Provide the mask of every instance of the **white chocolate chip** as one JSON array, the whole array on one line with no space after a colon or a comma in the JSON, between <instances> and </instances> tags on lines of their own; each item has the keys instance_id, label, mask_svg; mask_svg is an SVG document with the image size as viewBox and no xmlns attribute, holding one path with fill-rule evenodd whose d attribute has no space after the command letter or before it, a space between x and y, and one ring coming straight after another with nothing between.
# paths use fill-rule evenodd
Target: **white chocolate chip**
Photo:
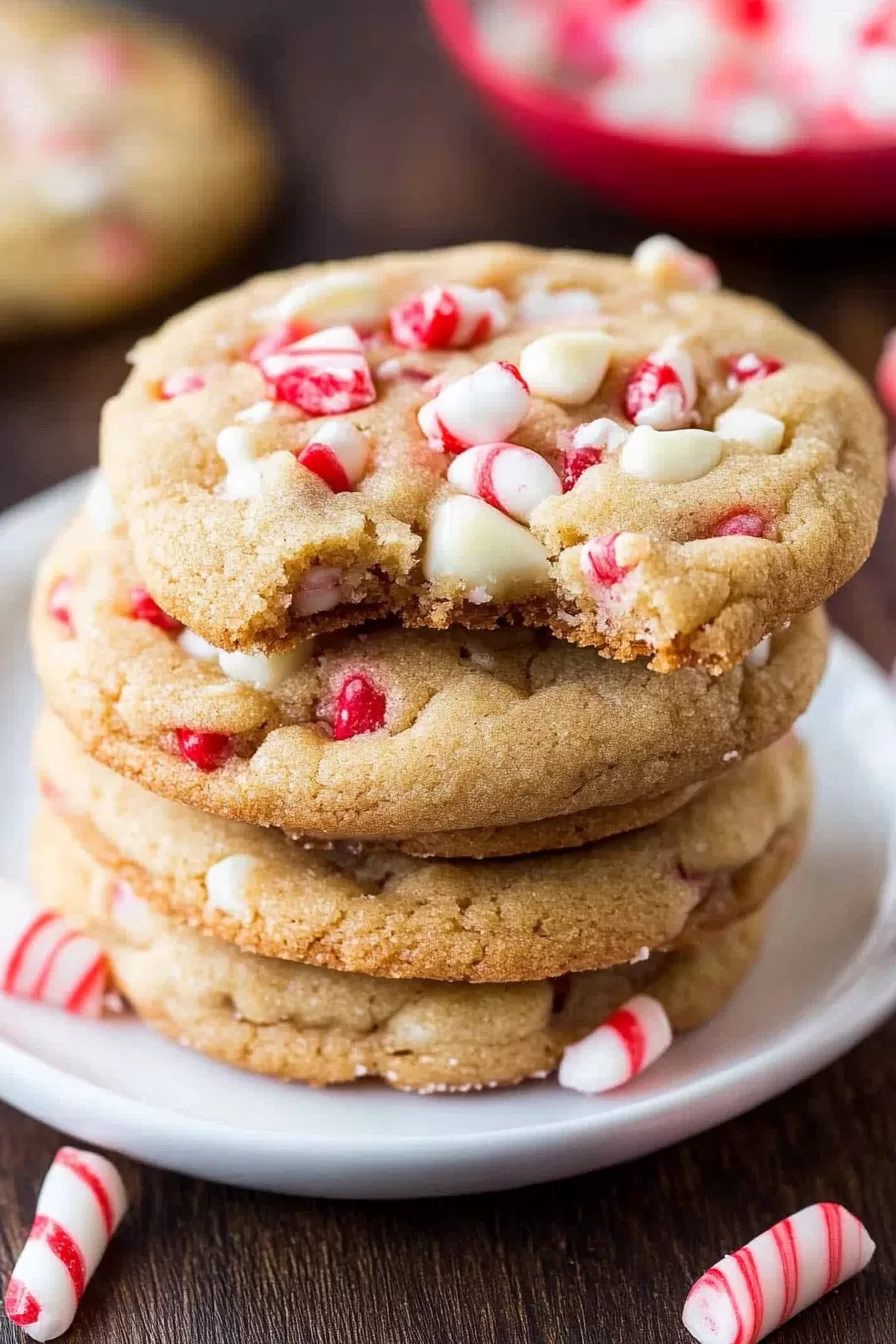
<instances>
[{"instance_id":1,"label":"white chocolate chip","mask_svg":"<svg viewBox=\"0 0 896 1344\"><path fill-rule=\"evenodd\" d=\"M86 507L90 522L95 531L102 533L111 533L122 521L122 517L113 500L106 478L102 472L97 472L86 496Z\"/></svg>"},{"instance_id":2,"label":"white chocolate chip","mask_svg":"<svg viewBox=\"0 0 896 1344\"><path fill-rule=\"evenodd\" d=\"M582 405L593 398L605 376L614 347L612 339L602 331L570 330L553 332L536 340L523 349L520 359L520 371L533 395L568 405Z\"/></svg>"},{"instance_id":3,"label":"white chocolate chip","mask_svg":"<svg viewBox=\"0 0 896 1344\"><path fill-rule=\"evenodd\" d=\"M462 494L440 502L434 510L423 557L423 572L428 579L448 578L460 581L467 590L482 588L492 600L528 595L545 585L550 572L547 554L541 545L525 528L479 499Z\"/></svg>"},{"instance_id":4,"label":"white chocolate chip","mask_svg":"<svg viewBox=\"0 0 896 1344\"><path fill-rule=\"evenodd\" d=\"M600 299L588 290L572 289L553 291L545 289L533 288L523 295L517 305L519 315L523 322L534 325L542 323L556 322L597 315L601 312Z\"/></svg>"},{"instance_id":5,"label":"white chocolate chip","mask_svg":"<svg viewBox=\"0 0 896 1344\"><path fill-rule=\"evenodd\" d=\"M388 306L385 297L377 284L362 272L342 271L301 282L280 299L274 309L275 316L281 320L304 319L316 325L328 327L346 325L364 329L380 326L387 314Z\"/></svg>"},{"instance_id":6,"label":"white chocolate chip","mask_svg":"<svg viewBox=\"0 0 896 1344\"><path fill-rule=\"evenodd\" d=\"M233 855L218 862L208 869L205 880L208 896L207 907L226 914L243 923L251 922L252 910L245 890L258 864L258 860L248 855Z\"/></svg>"},{"instance_id":7,"label":"white chocolate chip","mask_svg":"<svg viewBox=\"0 0 896 1344\"><path fill-rule=\"evenodd\" d=\"M217 436L216 445L218 453L229 468L222 488L225 498L232 500L247 500L255 498L259 493L261 481L261 465L255 454L254 442L250 430L240 425L226 426Z\"/></svg>"},{"instance_id":8,"label":"white chocolate chip","mask_svg":"<svg viewBox=\"0 0 896 1344\"><path fill-rule=\"evenodd\" d=\"M177 637L177 643L187 656L203 661L214 661L218 659L220 650L197 634L186 628Z\"/></svg>"},{"instance_id":9,"label":"white chocolate chip","mask_svg":"<svg viewBox=\"0 0 896 1344\"><path fill-rule=\"evenodd\" d=\"M276 404L269 400L261 400L237 413L235 417L236 421L242 423L259 423L273 418L277 412Z\"/></svg>"},{"instance_id":10,"label":"white chocolate chip","mask_svg":"<svg viewBox=\"0 0 896 1344\"><path fill-rule=\"evenodd\" d=\"M279 686L309 660L314 640L303 640L284 652L271 655L221 651L219 655L219 663L221 670L230 680L251 685L260 690L272 690Z\"/></svg>"},{"instance_id":11,"label":"white chocolate chip","mask_svg":"<svg viewBox=\"0 0 896 1344\"><path fill-rule=\"evenodd\" d=\"M718 416L715 421L715 431L725 442L732 441L754 453L773 455L781 450L786 430L785 422L767 413L750 407L733 407Z\"/></svg>"},{"instance_id":12,"label":"white chocolate chip","mask_svg":"<svg viewBox=\"0 0 896 1344\"><path fill-rule=\"evenodd\" d=\"M107 159L100 156L90 155L56 159L42 165L36 177L36 186L42 200L57 213L71 216L87 214L97 210L108 201L117 189L117 177Z\"/></svg>"},{"instance_id":13,"label":"white chocolate chip","mask_svg":"<svg viewBox=\"0 0 896 1344\"><path fill-rule=\"evenodd\" d=\"M621 471L643 480L664 483L678 483L697 479L705 475L720 462L723 442L717 433L696 429L656 430L649 426L639 426L631 433L621 451L619 461Z\"/></svg>"},{"instance_id":14,"label":"white chocolate chip","mask_svg":"<svg viewBox=\"0 0 896 1344\"><path fill-rule=\"evenodd\" d=\"M752 668L757 669L763 668L768 664L771 653L771 636L766 636L750 650L745 659L746 664Z\"/></svg>"}]
</instances>

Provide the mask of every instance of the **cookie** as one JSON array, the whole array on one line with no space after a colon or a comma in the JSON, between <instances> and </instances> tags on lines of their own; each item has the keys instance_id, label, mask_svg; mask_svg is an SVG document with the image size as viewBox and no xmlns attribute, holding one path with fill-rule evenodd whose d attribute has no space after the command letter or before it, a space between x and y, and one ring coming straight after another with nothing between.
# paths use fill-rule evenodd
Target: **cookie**
<instances>
[{"instance_id":1,"label":"cookie","mask_svg":"<svg viewBox=\"0 0 896 1344\"><path fill-rule=\"evenodd\" d=\"M649 992L663 1004L676 1032L700 1026L723 1006L759 954L765 912L740 921L696 946L653 956L635 964L549 981L493 985L465 985L373 978L255 956L189 930L155 913L113 869L98 865L57 818L44 811L37 823L31 855L32 880L40 900L86 926L106 946L118 987L141 1018L167 1036L223 1062L284 1079L325 1085L377 1077L397 1088L427 1092L461 1091L512 1084L549 1074L558 1064L564 1047L581 1038L635 992Z\"/></svg>"},{"instance_id":2,"label":"cookie","mask_svg":"<svg viewBox=\"0 0 896 1344\"><path fill-rule=\"evenodd\" d=\"M808 704L822 674L826 645L825 619L814 613L773 637L761 656L719 677L694 668L659 678L642 664L619 664L541 633L517 628L491 632L405 630L398 626L318 636L281 659L250 660L199 647L147 597L121 534L98 532L81 519L56 543L41 570L34 603L33 644L47 698L89 752L114 769L171 798L226 816L317 838L410 837L425 833L504 827L652 798L703 780L781 736Z\"/></svg>"},{"instance_id":3,"label":"cookie","mask_svg":"<svg viewBox=\"0 0 896 1344\"><path fill-rule=\"evenodd\" d=\"M853 574L870 551L885 490L884 421L867 387L828 347L764 303L734 294L693 288L694 276L640 250L633 260L487 243L433 253L379 257L265 276L190 310L138 345L125 387L104 409L101 452L113 493L126 516L140 572L160 606L213 644L229 650L271 649L285 638L396 613L407 625L487 627L520 620L623 661L648 653L657 671L688 665L728 669L769 633L821 603Z\"/></svg>"},{"instance_id":4,"label":"cookie","mask_svg":"<svg viewBox=\"0 0 896 1344\"><path fill-rule=\"evenodd\" d=\"M542 979L621 964L674 944L694 943L757 910L790 869L803 843L810 785L803 748L791 737L713 783L680 811L644 830L565 852L500 860L448 861L418 859L369 846L334 846L318 849L294 842L274 831L223 821L149 794L86 757L58 720L46 718L38 731L35 762L47 797L83 846L159 911L255 953L383 977L491 981Z\"/></svg>"},{"instance_id":5,"label":"cookie","mask_svg":"<svg viewBox=\"0 0 896 1344\"><path fill-rule=\"evenodd\" d=\"M118 8L27 0L6 0L0 14L0 170L4 186L0 203L0 336L27 329L96 321L131 309L176 286L225 255L259 220L271 197L275 175L268 135L231 73L178 32L140 20Z\"/></svg>"}]
</instances>

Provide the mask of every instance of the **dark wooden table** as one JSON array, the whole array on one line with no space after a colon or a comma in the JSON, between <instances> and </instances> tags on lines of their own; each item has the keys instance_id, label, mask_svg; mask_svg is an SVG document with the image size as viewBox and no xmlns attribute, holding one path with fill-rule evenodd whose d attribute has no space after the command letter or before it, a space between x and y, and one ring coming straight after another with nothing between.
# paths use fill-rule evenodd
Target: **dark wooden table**
<instances>
[{"instance_id":1,"label":"dark wooden table","mask_svg":"<svg viewBox=\"0 0 896 1344\"><path fill-rule=\"evenodd\" d=\"M896 1097L896 1020L826 1072L743 1118L664 1153L607 1173L504 1195L398 1204L289 1200L208 1185L122 1163L136 1205L91 1288L70 1337L81 1344L453 1344L677 1344L686 1338L677 1314L695 1274L780 1216L816 1199L839 1199L865 1219L880 1249L866 1274L787 1327L788 1344L893 1344L896 1339ZM289 176L285 200L267 235L235 265L204 284L210 290L259 269L314 258L490 237L626 251L652 227L580 198L528 162L483 116L434 46L415 0L162 0L151 8L189 22L238 59L277 119ZM123 355L134 337L184 301L183 297L120 328L4 349L0 370L0 506L10 504L95 461L97 408L123 377ZM714 253L729 284L769 296L819 331L869 375L885 331L896 323L892 232L854 238L691 240ZM37 1189L60 1135L0 1106L0 1275L5 1280L29 1227ZM886 666L896 657L896 513L888 506L877 551L863 573L832 603L835 618ZM0 1344L17 1336L3 1320Z\"/></svg>"}]
</instances>

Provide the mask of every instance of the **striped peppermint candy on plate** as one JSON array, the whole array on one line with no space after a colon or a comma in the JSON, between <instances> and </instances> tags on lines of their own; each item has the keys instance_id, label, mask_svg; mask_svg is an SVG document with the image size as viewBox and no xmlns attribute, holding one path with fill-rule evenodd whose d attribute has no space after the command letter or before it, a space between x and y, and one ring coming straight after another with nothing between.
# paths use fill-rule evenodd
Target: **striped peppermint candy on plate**
<instances>
[{"instance_id":1,"label":"striped peppermint candy on plate","mask_svg":"<svg viewBox=\"0 0 896 1344\"><path fill-rule=\"evenodd\" d=\"M393 340L402 347L416 350L455 348L464 349L485 341L506 328L509 323L509 309L500 291L458 284L447 286L433 285L418 296L392 309L390 319Z\"/></svg>"},{"instance_id":2,"label":"striped peppermint candy on plate","mask_svg":"<svg viewBox=\"0 0 896 1344\"><path fill-rule=\"evenodd\" d=\"M507 443L479 445L458 455L450 464L447 475L448 481L466 494L475 496L520 522L527 524L533 510L546 499L562 493L560 478L546 460L531 450Z\"/></svg>"},{"instance_id":3,"label":"striped peppermint candy on plate","mask_svg":"<svg viewBox=\"0 0 896 1344\"><path fill-rule=\"evenodd\" d=\"M526 414L530 399L529 388L516 366L506 361L493 361L442 389L435 398L423 405L418 414L418 421L432 449L457 455L468 447L505 441L518 427Z\"/></svg>"},{"instance_id":4,"label":"striped peppermint candy on plate","mask_svg":"<svg viewBox=\"0 0 896 1344\"><path fill-rule=\"evenodd\" d=\"M85 1290L129 1205L122 1179L112 1163L97 1154L65 1146L57 1154L40 1189L35 1219L6 1291L5 1307L8 1318L35 1341L53 1340L70 1328Z\"/></svg>"},{"instance_id":5,"label":"striped peppermint candy on plate","mask_svg":"<svg viewBox=\"0 0 896 1344\"><path fill-rule=\"evenodd\" d=\"M365 435L355 426L347 421L334 420L326 422L315 429L311 440L297 455L298 463L316 474L335 493L353 490L363 477L369 458L369 444Z\"/></svg>"},{"instance_id":6,"label":"striped peppermint candy on plate","mask_svg":"<svg viewBox=\"0 0 896 1344\"><path fill-rule=\"evenodd\" d=\"M312 416L342 414L369 406L377 399L374 383L361 338L352 326L339 326L316 332L270 354L256 355L255 361L272 387L276 399L294 406Z\"/></svg>"},{"instance_id":7,"label":"striped peppermint candy on plate","mask_svg":"<svg viewBox=\"0 0 896 1344\"><path fill-rule=\"evenodd\" d=\"M558 1074L560 1086L591 1095L602 1093L622 1086L654 1063L672 1044L672 1030L664 1008L657 1000L647 995L636 995L616 1011L600 1026L582 1040L568 1047L564 1052Z\"/></svg>"},{"instance_id":8,"label":"striped peppermint candy on plate","mask_svg":"<svg viewBox=\"0 0 896 1344\"><path fill-rule=\"evenodd\" d=\"M96 941L75 929L61 916L52 911L34 912L22 910L7 921L0 937L0 992L57 1007L71 1013L89 1017L98 1017L102 1014L103 999L109 980L109 968L104 952Z\"/></svg>"},{"instance_id":9,"label":"striped peppermint candy on plate","mask_svg":"<svg viewBox=\"0 0 896 1344\"><path fill-rule=\"evenodd\" d=\"M673 341L667 341L638 365L631 375L625 388L624 403L627 416L636 425L668 430L687 427L695 422L694 409L697 397L697 385L693 362L689 354Z\"/></svg>"},{"instance_id":10,"label":"striped peppermint candy on plate","mask_svg":"<svg viewBox=\"0 0 896 1344\"><path fill-rule=\"evenodd\" d=\"M786 1321L865 1268L876 1248L860 1220L836 1203L820 1203L807 1207L780 1222L731 1255L726 1256L697 1280L687 1299L682 1316L683 1324L699 1344L756 1344Z\"/></svg>"}]
</instances>

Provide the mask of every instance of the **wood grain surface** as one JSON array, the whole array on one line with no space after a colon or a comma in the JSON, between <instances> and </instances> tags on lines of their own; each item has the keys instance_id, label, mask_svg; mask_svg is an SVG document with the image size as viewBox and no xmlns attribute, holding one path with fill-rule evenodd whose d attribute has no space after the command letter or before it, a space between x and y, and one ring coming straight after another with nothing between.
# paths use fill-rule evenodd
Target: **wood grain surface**
<instances>
[{"instance_id":1,"label":"wood grain surface","mask_svg":"<svg viewBox=\"0 0 896 1344\"><path fill-rule=\"evenodd\" d=\"M503 1195L401 1204L291 1200L208 1185L122 1163L135 1207L114 1243L68 1337L77 1344L583 1344L684 1344L679 1311L690 1282L713 1261L789 1211L820 1198L840 1200L865 1219L880 1248L868 1272L786 1327L786 1344L893 1344L896 1339L896 1021L832 1068L743 1118L668 1151L610 1172ZM288 181L282 205L266 234L229 267L159 310L116 328L5 348L0 366L0 507L11 504L94 462L98 407L124 377L123 355L134 338L191 298L259 269L322 257L491 237L625 251L662 221L633 221L578 195L534 166L488 122L435 47L415 0L161 0L147 8L187 23L237 60L276 119ZM815 328L869 375L886 329L896 324L896 288L892 231L872 235L781 240L690 238L714 254L729 285L766 295ZM60 1136L0 1105L0 1278L5 1280L30 1225L36 1193ZM896 658L896 513L888 503L877 551L861 575L832 604L834 618L886 666ZM18 1337L5 1320L0 1321L0 1344Z\"/></svg>"}]
</instances>

